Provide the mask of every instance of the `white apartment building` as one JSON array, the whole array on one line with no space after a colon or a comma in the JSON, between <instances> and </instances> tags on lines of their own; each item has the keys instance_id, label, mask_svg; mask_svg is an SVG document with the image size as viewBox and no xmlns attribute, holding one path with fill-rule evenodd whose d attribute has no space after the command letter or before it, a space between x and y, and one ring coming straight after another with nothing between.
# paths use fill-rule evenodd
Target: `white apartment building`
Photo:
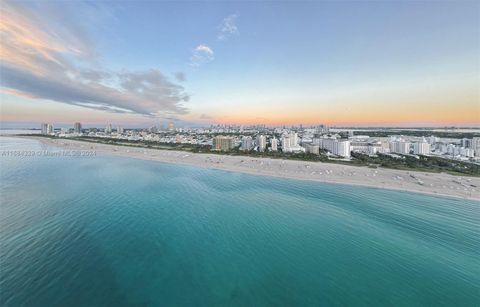
<instances>
[{"instance_id":1,"label":"white apartment building","mask_svg":"<svg viewBox=\"0 0 480 307\"><path fill-rule=\"evenodd\" d=\"M358 152L368 154L370 145L368 142L364 141L349 140L351 141L350 148L351 146L351 151L356 152Z\"/></svg>"},{"instance_id":2,"label":"white apartment building","mask_svg":"<svg viewBox=\"0 0 480 307\"><path fill-rule=\"evenodd\" d=\"M276 139L275 137L270 140L271 146L271 151L277 151L278 149L278 139Z\"/></svg>"},{"instance_id":3,"label":"white apartment building","mask_svg":"<svg viewBox=\"0 0 480 307\"><path fill-rule=\"evenodd\" d=\"M332 153L334 153L335 142L337 141L335 137L326 137L320 139L319 144L320 148L324 149Z\"/></svg>"},{"instance_id":4,"label":"white apartment building","mask_svg":"<svg viewBox=\"0 0 480 307\"><path fill-rule=\"evenodd\" d=\"M47 130L48 124L46 123L42 123L41 126L41 133L43 134L47 134Z\"/></svg>"},{"instance_id":5,"label":"white apartment building","mask_svg":"<svg viewBox=\"0 0 480 307\"><path fill-rule=\"evenodd\" d=\"M48 124L47 127L46 135L47 134L53 134L54 132L54 128L52 124Z\"/></svg>"},{"instance_id":6,"label":"white apartment building","mask_svg":"<svg viewBox=\"0 0 480 307\"><path fill-rule=\"evenodd\" d=\"M409 154L410 152L410 143L405 141L391 141L390 144L390 152L394 153L405 154Z\"/></svg>"},{"instance_id":7,"label":"white apartment building","mask_svg":"<svg viewBox=\"0 0 480 307\"><path fill-rule=\"evenodd\" d=\"M475 157L475 151L471 148L466 148L462 147L461 149L460 147L460 155L464 157L471 158Z\"/></svg>"},{"instance_id":8,"label":"white apartment building","mask_svg":"<svg viewBox=\"0 0 480 307\"><path fill-rule=\"evenodd\" d=\"M258 151L260 152L264 152L266 148L266 140L267 142L266 136L262 135L258 135L256 139L256 144L258 147Z\"/></svg>"},{"instance_id":9,"label":"white apartment building","mask_svg":"<svg viewBox=\"0 0 480 307\"><path fill-rule=\"evenodd\" d=\"M298 134L293 132L292 132L287 135L282 136L282 151L285 152L304 152L305 150L304 148L298 145Z\"/></svg>"},{"instance_id":10,"label":"white apartment building","mask_svg":"<svg viewBox=\"0 0 480 307\"><path fill-rule=\"evenodd\" d=\"M241 149L245 151L251 150L253 147L253 141L251 136L243 136L242 138Z\"/></svg>"},{"instance_id":11,"label":"white apartment building","mask_svg":"<svg viewBox=\"0 0 480 307\"><path fill-rule=\"evenodd\" d=\"M350 141L346 140L335 140L333 153L338 156L343 156L341 157L349 158L351 155L350 145Z\"/></svg>"},{"instance_id":12,"label":"white apartment building","mask_svg":"<svg viewBox=\"0 0 480 307\"><path fill-rule=\"evenodd\" d=\"M317 138L313 139L312 144L314 146L318 144L319 148L327 150L335 155L344 157L349 158L351 155L351 148L349 140L340 140L333 136L326 136L328 137Z\"/></svg>"},{"instance_id":13,"label":"white apartment building","mask_svg":"<svg viewBox=\"0 0 480 307\"><path fill-rule=\"evenodd\" d=\"M474 150L475 154L476 157L480 157L480 137L473 137L471 143L471 148Z\"/></svg>"},{"instance_id":14,"label":"white apartment building","mask_svg":"<svg viewBox=\"0 0 480 307\"><path fill-rule=\"evenodd\" d=\"M413 144L413 148L414 154L419 155L429 155L431 152L431 146L429 143L425 142L417 142Z\"/></svg>"}]
</instances>

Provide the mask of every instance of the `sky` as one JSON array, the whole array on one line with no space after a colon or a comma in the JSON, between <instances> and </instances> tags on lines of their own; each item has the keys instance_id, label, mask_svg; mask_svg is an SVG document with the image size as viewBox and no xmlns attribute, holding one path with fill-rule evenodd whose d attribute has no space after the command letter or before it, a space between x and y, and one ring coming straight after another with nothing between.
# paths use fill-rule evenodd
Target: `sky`
<instances>
[{"instance_id":1,"label":"sky","mask_svg":"<svg viewBox=\"0 0 480 307\"><path fill-rule=\"evenodd\" d=\"M475 1L300 1L205 2L125 1L0 1L0 119L3 127L35 126L42 122L71 126L78 121L87 126L103 126L107 123L129 127L146 127L173 121L178 125L195 126L215 124L265 124L269 125L324 124L339 126L480 126L480 3Z\"/></svg>"}]
</instances>

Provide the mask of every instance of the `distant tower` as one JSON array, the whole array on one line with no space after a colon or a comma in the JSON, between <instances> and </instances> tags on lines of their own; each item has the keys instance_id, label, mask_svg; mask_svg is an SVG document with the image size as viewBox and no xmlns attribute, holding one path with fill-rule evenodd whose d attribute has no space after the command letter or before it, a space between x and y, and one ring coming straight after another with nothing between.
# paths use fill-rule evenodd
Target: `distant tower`
<instances>
[{"instance_id":1,"label":"distant tower","mask_svg":"<svg viewBox=\"0 0 480 307\"><path fill-rule=\"evenodd\" d=\"M290 134L290 147L297 147L298 145L298 134L295 132L291 133Z\"/></svg>"},{"instance_id":2,"label":"distant tower","mask_svg":"<svg viewBox=\"0 0 480 307\"><path fill-rule=\"evenodd\" d=\"M41 126L41 133L43 134L47 134L47 130L48 124L46 123L42 123Z\"/></svg>"},{"instance_id":3,"label":"distant tower","mask_svg":"<svg viewBox=\"0 0 480 307\"><path fill-rule=\"evenodd\" d=\"M175 130L175 126L174 122L169 122L168 125L168 129L169 131L173 131Z\"/></svg>"},{"instance_id":4,"label":"distant tower","mask_svg":"<svg viewBox=\"0 0 480 307\"><path fill-rule=\"evenodd\" d=\"M48 124L47 126L47 130L46 134L53 134L54 132L54 128L52 124Z\"/></svg>"},{"instance_id":5,"label":"distant tower","mask_svg":"<svg viewBox=\"0 0 480 307\"><path fill-rule=\"evenodd\" d=\"M105 129L105 133L110 134L112 133L112 125L110 124L108 124Z\"/></svg>"},{"instance_id":6,"label":"distant tower","mask_svg":"<svg viewBox=\"0 0 480 307\"><path fill-rule=\"evenodd\" d=\"M81 134L82 132L82 126L80 122L76 122L74 125L74 132L77 134Z\"/></svg>"}]
</instances>

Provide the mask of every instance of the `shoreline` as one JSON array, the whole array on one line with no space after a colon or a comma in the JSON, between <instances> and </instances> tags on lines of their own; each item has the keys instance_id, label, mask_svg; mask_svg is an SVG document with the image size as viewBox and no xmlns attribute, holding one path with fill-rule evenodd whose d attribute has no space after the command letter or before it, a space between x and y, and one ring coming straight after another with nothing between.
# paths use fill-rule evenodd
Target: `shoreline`
<instances>
[{"instance_id":1,"label":"shoreline","mask_svg":"<svg viewBox=\"0 0 480 307\"><path fill-rule=\"evenodd\" d=\"M34 136L10 136L36 140L43 144L70 150L94 150L97 156L118 156L166 163L187 165L264 176L269 176L288 179L305 180L326 183L359 186L425 194L435 196L459 199L480 200L480 177L470 177L456 176L444 173L432 173L382 168L373 168L316 162L237 156L219 155L204 153L193 153L182 151L152 149L137 147L128 147L116 145L101 144L65 139L52 139L38 138Z\"/></svg>"}]
</instances>

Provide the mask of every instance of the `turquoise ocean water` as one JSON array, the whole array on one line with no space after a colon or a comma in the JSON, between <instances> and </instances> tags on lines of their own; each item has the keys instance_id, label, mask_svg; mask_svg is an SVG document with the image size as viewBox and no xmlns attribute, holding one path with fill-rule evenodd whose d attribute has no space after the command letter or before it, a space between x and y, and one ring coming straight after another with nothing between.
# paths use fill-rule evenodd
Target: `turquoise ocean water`
<instances>
[{"instance_id":1,"label":"turquoise ocean water","mask_svg":"<svg viewBox=\"0 0 480 307\"><path fill-rule=\"evenodd\" d=\"M116 157L3 157L0 166L0 306L480 306L480 202L433 197L411 193L280 179ZM0 137L2 150L38 150L43 148L37 141Z\"/></svg>"}]
</instances>

